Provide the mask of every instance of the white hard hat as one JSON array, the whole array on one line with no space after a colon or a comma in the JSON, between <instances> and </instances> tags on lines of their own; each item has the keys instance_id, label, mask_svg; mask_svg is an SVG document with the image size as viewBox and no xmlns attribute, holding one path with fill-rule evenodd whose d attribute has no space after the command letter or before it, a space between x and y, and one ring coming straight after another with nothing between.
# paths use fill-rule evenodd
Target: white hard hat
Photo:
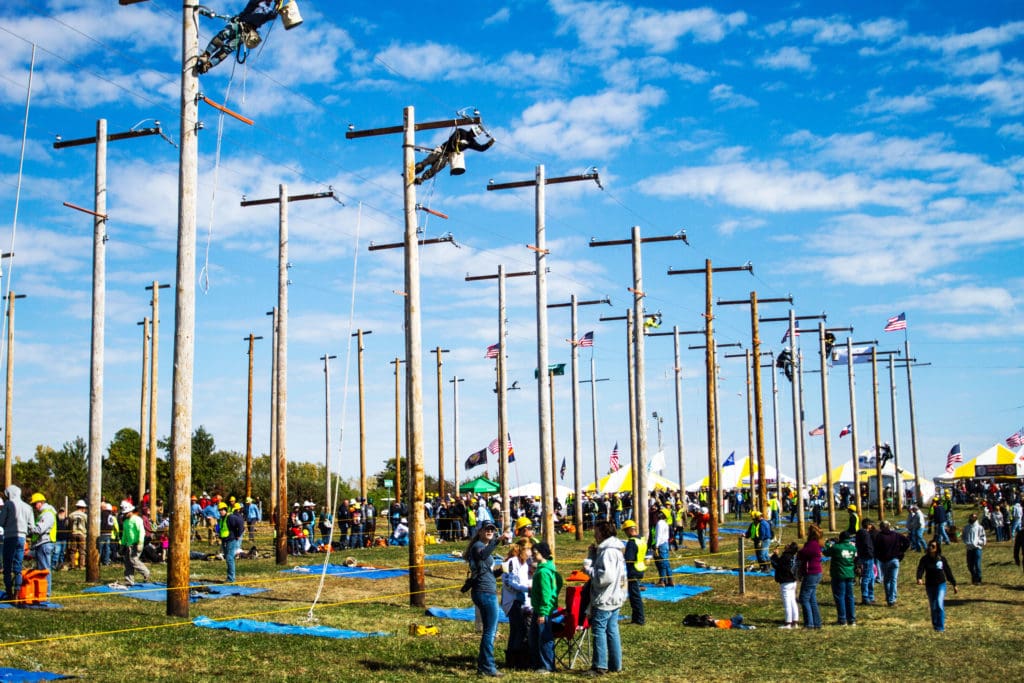
<instances>
[{"instance_id":1,"label":"white hard hat","mask_svg":"<svg viewBox=\"0 0 1024 683\"><path fill-rule=\"evenodd\" d=\"M128 513L134 511L135 508L133 504L125 500L120 503L120 509L122 513Z\"/></svg>"},{"instance_id":2,"label":"white hard hat","mask_svg":"<svg viewBox=\"0 0 1024 683\"><path fill-rule=\"evenodd\" d=\"M86 502L82 499L78 499L75 504L76 508L86 508L87 506Z\"/></svg>"}]
</instances>

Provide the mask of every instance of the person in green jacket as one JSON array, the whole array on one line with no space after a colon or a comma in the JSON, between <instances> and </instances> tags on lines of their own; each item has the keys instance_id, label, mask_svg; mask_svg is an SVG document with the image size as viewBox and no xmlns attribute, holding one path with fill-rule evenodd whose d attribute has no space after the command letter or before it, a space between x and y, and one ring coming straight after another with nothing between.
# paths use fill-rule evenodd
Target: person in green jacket
<instances>
[{"instance_id":1,"label":"person in green jacket","mask_svg":"<svg viewBox=\"0 0 1024 683\"><path fill-rule=\"evenodd\" d=\"M855 569L857 550L847 530L840 533L838 542L829 540L823 550L823 555L831 558L830 567L830 572L832 591L837 611L837 625L856 625L854 591Z\"/></svg>"},{"instance_id":2,"label":"person in green jacket","mask_svg":"<svg viewBox=\"0 0 1024 683\"><path fill-rule=\"evenodd\" d=\"M543 541L533 545L533 554L536 565L530 591L530 599L535 617L531 626L529 637L529 643L536 673L547 673L555 671L554 637L551 617L558 607L558 599L564 581L557 571L549 544Z\"/></svg>"},{"instance_id":3,"label":"person in green jacket","mask_svg":"<svg viewBox=\"0 0 1024 683\"><path fill-rule=\"evenodd\" d=\"M120 508L125 517L123 521L121 539L121 552L125 570L124 581L129 587L135 584L134 576L137 570L141 574L147 583L150 577L149 570L140 558L145 539L144 528L142 520L139 516L133 504L127 501L122 501Z\"/></svg>"}]
</instances>

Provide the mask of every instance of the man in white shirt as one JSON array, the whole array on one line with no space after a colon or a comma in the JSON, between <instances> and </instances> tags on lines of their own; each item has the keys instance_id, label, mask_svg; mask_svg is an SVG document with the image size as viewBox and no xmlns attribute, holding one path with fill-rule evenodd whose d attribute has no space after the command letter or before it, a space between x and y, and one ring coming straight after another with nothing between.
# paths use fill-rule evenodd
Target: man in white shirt
<instances>
[{"instance_id":1,"label":"man in white shirt","mask_svg":"<svg viewBox=\"0 0 1024 683\"><path fill-rule=\"evenodd\" d=\"M654 529L655 535L655 550L656 564L659 577L658 586L673 586L674 584L671 573L671 566L669 560L669 543L670 531L667 522L663 513L659 511L657 514L657 522Z\"/></svg>"}]
</instances>

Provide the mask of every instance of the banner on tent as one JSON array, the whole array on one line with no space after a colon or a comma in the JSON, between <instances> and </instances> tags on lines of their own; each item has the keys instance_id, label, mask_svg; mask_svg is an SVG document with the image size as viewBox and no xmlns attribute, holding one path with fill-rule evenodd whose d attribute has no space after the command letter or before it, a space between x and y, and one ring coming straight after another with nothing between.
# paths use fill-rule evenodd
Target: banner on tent
<instances>
[{"instance_id":1,"label":"banner on tent","mask_svg":"<svg viewBox=\"0 0 1024 683\"><path fill-rule=\"evenodd\" d=\"M989 465L975 465L975 477L1017 477L1017 468L1016 464L991 464Z\"/></svg>"}]
</instances>

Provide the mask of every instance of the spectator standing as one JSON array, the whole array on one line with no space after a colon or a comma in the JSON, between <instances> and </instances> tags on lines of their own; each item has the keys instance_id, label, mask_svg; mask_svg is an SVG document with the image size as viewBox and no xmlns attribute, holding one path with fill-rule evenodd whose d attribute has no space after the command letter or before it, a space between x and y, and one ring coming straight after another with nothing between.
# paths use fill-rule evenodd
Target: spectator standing
<instances>
[{"instance_id":1,"label":"spectator standing","mask_svg":"<svg viewBox=\"0 0 1024 683\"><path fill-rule=\"evenodd\" d=\"M138 571L143 577L144 581L149 581L150 575L149 569L142 562L140 558L144 545L144 529L142 521L133 505L126 501L122 501L120 508L124 517L122 525L121 546L121 554L124 567L124 581L129 586L135 585L134 575Z\"/></svg>"},{"instance_id":2,"label":"spectator standing","mask_svg":"<svg viewBox=\"0 0 1024 683\"><path fill-rule=\"evenodd\" d=\"M958 593L957 585L946 558L941 554L939 541L933 539L928 543L927 550L920 560L917 570L917 585L925 584L929 605L933 629L938 632L943 632L945 628L945 617L944 602L948 584L952 584L954 593Z\"/></svg>"},{"instance_id":3,"label":"spectator standing","mask_svg":"<svg viewBox=\"0 0 1024 683\"><path fill-rule=\"evenodd\" d=\"M631 624L645 625L645 613L641 590L641 585L646 567L646 558L647 542L639 537L639 532L636 522L632 520L627 520L623 523L622 528L627 537L624 554L628 583L627 593L631 609Z\"/></svg>"},{"instance_id":4,"label":"spectator standing","mask_svg":"<svg viewBox=\"0 0 1024 683\"><path fill-rule=\"evenodd\" d=\"M5 491L6 500L0 511L0 528L3 532L3 572L5 592L4 600L16 600L22 584L22 568L25 544L29 529L33 522L33 512L31 507L22 500L20 487L12 484Z\"/></svg>"},{"instance_id":5,"label":"spectator standing","mask_svg":"<svg viewBox=\"0 0 1024 683\"><path fill-rule=\"evenodd\" d=\"M513 542L509 556L503 564L501 606L509 621L509 634L505 660L506 668L524 670L529 669L531 661L529 645L529 624L531 608L529 600L530 582L530 566L532 551L532 541L528 538L520 537Z\"/></svg>"},{"instance_id":6,"label":"spectator standing","mask_svg":"<svg viewBox=\"0 0 1024 683\"><path fill-rule=\"evenodd\" d=\"M909 542L906 537L893 530L889 522L884 520L880 522L880 528L874 539L874 545L876 561L880 567L887 605L894 608L898 597L898 576L901 563L909 546Z\"/></svg>"},{"instance_id":7,"label":"spectator standing","mask_svg":"<svg viewBox=\"0 0 1024 683\"><path fill-rule=\"evenodd\" d=\"M48 571L46 596L48 601L51 593L52 578L51 563L53 546L57 537L57 512L46 500L42 493L33 493L30 503L35 511L35 521L29 532L35 536L32 548L37 568Z\"/></svg>"},{"instance_id":8,"label":"spectator standing","mask_svg":"<svg viewBox=\"0 0 1024 683\"><path fill-rule=\"evenodd\" d=\"M979 522L976 514L972 513L962 533L962 539L966 548L966 558L968 570L971 576L972 585L980 585L982 581L982 551L987 542L985 530Z\"/></svg>"},{"instance_id":9,"label":"spectator standing","mask_svg":"<svg viewBox=\"0 0 1024 683\"><path fill-rule=\"evenodd\" d=\"M820 528L813 524L808 527L807 541L797 554L799 574L801 581L798 599L802 609L805 628L820 629L822 625L819 607L816 592L821 579L822 569L822 554L820 540L822 536Z\"/></svg>"},{"instance_id":10,"label":"spectator standing","mask_svg":"<svg viewBox=\"0 0 1024 683\"><path fill-rule=\"evenodd\" d=\"M863 605L873 605L875 601L874 591L875 575L875 560L874 537L875 527L871 520L867 519L856 533L855 542L857 553L857 561L860 568L861 596Z\"/></svg>"},{"instance_id":11,"label":"spectator standing","mask_svg":"<svg viewBox=\"0 0 1024 683\"><path fill-rule=\"evenodd\" d=\"M615 526L607 522L600 522L594 528L595 545L591 545L584 566L587 574L591 576L591 597L589 610L593 647L592 669L596 675L622 671L622 652L618 624L620 607L626 601L627 589L626 567L623 544L616 536Z\"/></svg>"},{"instance_id":12,"label":"spectator standing","mask_svg":"<svg viewBox=\"0 0 1024 683\"><path fill-rule=\"evenodd\" d=\"M484 524L476 533L464 553L464 559L469 563L471 599L479 611L483 627L476 664L478 675L488 677L500 677L494 658L494 644L498 620L497 583L493 570L492 553L499 541L496 527L492 524Z\"/></svg>"},{"instance_id":13,"label":"spectator standing","mask_svg":"<svg viewBox=\"0 0 1024 683\"><path fill-rule=\"evenodd\" d=\"M555 671L555 661L553 628L550 620L558 605L558 599L563 583L555 565L550 547L546 542L540 542L533 545L535 570L531 585L530 599L534 614L534 618L530 632L530 647L536 674L546 674Z\"/></svg>"},{"instance_id":14,"label":"spectator standing","mask_svg":"<svg viewBox=\"0 0 1024 683\"><path fill-rule=\"evenodd\" d=\"M772 553L770 560L774 570L774 580L779 584L781 597L784 609L784 624L779 628L788 629L798 628L799 614L796 596L797 576L797 553L800 547L793 541L786 547L781 555L776 552Z\"/></svg>"},{"instance_id":15,"label":"spectator standing","mask_svg":"<svg viewBox=\"0 0 1024 683\"><path fill-rule=\"evenodd\" d=\"M85 569L86 542L87 528L88 523L87 506L84 500L80 499L75 503L75 511L68 516L70 527L70 541L67 551L67 556L72 570Z\"/></svg>"},{"instance_id":16,"label":"spectator standing","mask_svg":"<svg viewBox=\"0 0 1024 683\"><path fill-rule=\"evenodd\" d=\"M850 540L850 535L847 530L840 533L838 542L829 540L824 549L823 555L830 558L830 575L832 592L837 612L837 625L842 626L847 625L856 626L855 602L853 589L857 552L856 547Z\"/></svg>"}]
</instances>

